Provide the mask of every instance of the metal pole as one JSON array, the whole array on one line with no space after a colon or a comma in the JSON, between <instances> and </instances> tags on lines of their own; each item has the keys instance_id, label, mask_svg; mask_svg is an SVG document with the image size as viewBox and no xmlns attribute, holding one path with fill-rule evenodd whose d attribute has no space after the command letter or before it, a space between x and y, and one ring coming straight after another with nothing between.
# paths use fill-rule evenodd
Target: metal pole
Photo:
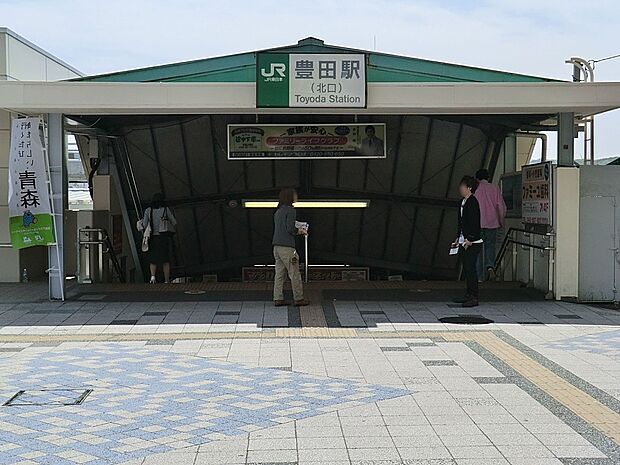
<instances>
[{"instance_id":1,"label":"metal pole","mask_svg":"<svg viewBox=\"0 0 620 465\"><path fill-rule=\"evenodd\" d=\"M308 234L304 234L304 265L305 273L304 280L307 284L309 281L309 269L308 248Z\"/></svg>"},{"instance_id":2,"label":"metal pole","mask_svg":"<svg viewBox=\"0 0 620 465\"><path fill-rule=\"evenodd\" d=\"M76 246L77 252L77 269L76 273L77 277L77 283L80 284L82 283L81 274L81 233L79 228L78 227L77 236Z\"/></svg>"},{"instance_id":3,"label":"metal pole","mask_svg":"<svg viewBox=\"0 0 620 465\"><path fill-rule=\"evenodd\" d=\"M573 65L573 82L582 82L581 77L583 74L583 82L595 82L594 69L594 61L589 61L579 57L572 57L565 62ZM592 115L584 119L584 165L589 163L594 166L595 156L594 127L594 116ZM588 157L588 144L589 146L589 160Z\"/></svg>"},{"instance_id":4,"label":"metal pole","mask_svg":"<svg viewBox=\"0 0 620 465\"><path fill-rule=\"evenodd\" d=\"M554 236L549 235L549 244L550 244L548 253L549 253L548 257L549 261L548 266L548 291L544 298L547 300L554 300L554 292L555 282L554 278L555 272L555 243Z\"/></svg>"},{"instance_id":5,"label":"metal pole","mask_svg":"<svg viewBox=\"0 0 620 465\"><path fill-rule=\"evenodd\" d=\"M533 287L534 283L534 249L533 247L529 247L529 270L528 285Z\"/></svg>"},{"instance_id":6,"label":"metal pole","mask_svg":"<svg viewBox=\"0 0 620 465\"><path fill-rule=\"evenodd\" d=\"M594 119L594 115L590 116L590 148L591 164L594 165L595 163L595 138Z\"/></svg>"},{"instance_id":7,"label":"metal pole","mask_svg":"<svg viewBox=\"0 0 620 465\"><path fill-rule=\"evenodd\" d=\"M512 281L516 281L517 279L517 256L518 258L517 244L513 242L512 247Z\"/></svg>"},{"instance_id":8,"label":"metal pole","mask_svg":"<svg viewBox=\"0 0 620 465\"><path fill-rule=\"evenodd\" d=\"M104 282L104 270L103 247L103 231L98 231L94 234L96 234L98 245L97 243L98 263L98 273L97 282Z\"/></svg>"},{"instance_id":9,"label":"metal pole","mask_svg":"<svg viewBox=\"0 0 620 465\"><path fill-rule=\"evenodd\" d=\"M65 137L63 124L64 116L59 113L48 114L47 145L46 149L50 188L52 213L54 220L54 228L56 245L48 247L49 275L49 299L65 301L64 239L65 184L66 178L66 172L64 148Z\"/></svg>"}]
</instances>

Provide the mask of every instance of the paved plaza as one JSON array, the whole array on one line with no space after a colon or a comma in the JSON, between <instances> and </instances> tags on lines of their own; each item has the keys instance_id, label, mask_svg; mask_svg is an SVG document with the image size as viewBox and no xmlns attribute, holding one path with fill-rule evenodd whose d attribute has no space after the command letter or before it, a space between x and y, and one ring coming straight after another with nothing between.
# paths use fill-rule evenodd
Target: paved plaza
<instances>
[{"instance_id":1,"label":"paved plaza","mask_svg":"<svg viewBox=\"0 0 620 465\"><path fill-rule=\"evenodd\" d=\"M0 465L102 464L184 464L477 465L608 465L620 463L620 312L611 309L528 299L486 303L468 312L412 289L407 300L402 285L389 293L352 293L349 300L332 298L331 293L310 291L314 304L306 308L274 308L270 302L236 295L229 300L160 301L123 301L101 294L80 293L65 303L47 303L19 288L6 293L0 308ZM444 324L439 318L464 315L488 318L494 322L482 325Z\"/></svg>"}]
</instances>

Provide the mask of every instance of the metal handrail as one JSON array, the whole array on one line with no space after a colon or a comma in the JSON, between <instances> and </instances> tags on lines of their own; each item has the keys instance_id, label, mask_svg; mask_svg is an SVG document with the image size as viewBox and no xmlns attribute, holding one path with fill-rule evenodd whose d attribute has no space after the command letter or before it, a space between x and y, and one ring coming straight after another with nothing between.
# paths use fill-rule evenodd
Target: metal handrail
<instances>
[{"instance_id":1,"label":"metal handrail","mask_svg":"<svg viewBox=\"0 0 620 465\"><path fill-rule=\"evenodd\" d=\"M519 228L509 228L504 238L500 251L494 264L493 270L495 275L499 276L502 271L502 267L506 252L509 244L512 245L513 256L512 261L512 280L516 279L517 273L517 264L518 254L516 246L519 245L529 248L529 272L528 285L534 284L534 250L536 249L544 252L548 252L549 267L548 272L548 291L544 298L549 299L554 299L554 294L555 282L554 277L555 269L555 248L552 239L556 235L550 231L545 233ZM525 242L512 237L514 232L519 232L548 238L550 245L546 246L539 245L532 242Z\"/></svg>"},{"instance_id":2,"label":"metal handrail","mask_svg":"<svg viewBox=\"0 0 620 465\"><path fill-rule=\"evenodd\" d=\"M531 243L522 242L511 238L511 234L514 232L519 232L527 234L537 235L543 237L551 237L556 235L552 233L542 233L521 228L510 227L507 231L500 248L500 253L498 254L494 264L494 271L496 274L503 260L509 244L515 244L542 250L553 250L553 247L546 247Z\"/></svg>"},{"instance_id":3,"label":"metal handrail","mask_svg":"<svg viewBox=\"0 0 620 465\"><path fill-rule=\"evenodd\" d=\"M115 251L111 240L109 236L106 231L105 240L106 246L111 260L120 282L125 282L125 278L122 272L121 266Z\"/></svg>"},{"instance_id":4,"label":"metal handrail","mask_svg":"<svg viewBox=\"0 0 620 465\"><path fill-rule=\"evenodd\" d=\"M540 250L549 250L553 248L546 246L548 247L538 245L536 244L528 243L516 240L510 240L509 243L510 243L527 247L529 247Z\"/></svg>"},{"instance_id":5,"label":"metal handrail","mask_svg":"<svg viewBox=\"0 0 620 465\"><path fill-rule=\"evenodd\" d=\"M135 228L129 226L142 218L143 208L135 175L125 138L120 138L115 141L117 149L113 151L114 155L116 170L116 176L118 184L117 188L121 197L121 207L124 218L126 231L127 235L130 239L130 246L135 266L138 271L146 280L148 276L143 271L141 264L142 257L139 254L136 245L140 243L142 239ZM133 207L134 218L129 205L130 200ZM130 197L125 204L125 196L127 195Z\"/></svg>"},{"instance_id":6,"label":"metal handrail","mask_svg":"<svg viewBox=\"0 0 620 465\"><path fill-rule=\"evenodd\" d=\"M98 245L101 249L101 255L108 253L115 271L120 281L124 283L124 278L121 267L113 247L111 240L107 231L105 228L80 228L78 231L78 240L77 244L78 252L78 276L80 275L81 263L81 248L85 245ZM90 237L86 240L82 240L82 234L91 235L89 234L96 233L99 238L94 240Z\"/></svg>"}]
</instances>

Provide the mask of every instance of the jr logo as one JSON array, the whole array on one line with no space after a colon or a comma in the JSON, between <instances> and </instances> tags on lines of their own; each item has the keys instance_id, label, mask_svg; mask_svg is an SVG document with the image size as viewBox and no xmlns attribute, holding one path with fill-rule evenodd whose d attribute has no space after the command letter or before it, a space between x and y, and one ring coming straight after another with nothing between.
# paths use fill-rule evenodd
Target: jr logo
<instances>
[{"instance_id":1,"label":"jr logo","mask_svg":"<svg viewBox=\"0 0 620 465\"><path fill-rule=\"evenodd\" d=\"M261 76L265 77L266 78L274 77L276 73L281 77L284 78L285 76L286 65L283 63L271 63L270 66L269 72L267 72L265 68L261 68Z\"/></svg>"}]
</instances>

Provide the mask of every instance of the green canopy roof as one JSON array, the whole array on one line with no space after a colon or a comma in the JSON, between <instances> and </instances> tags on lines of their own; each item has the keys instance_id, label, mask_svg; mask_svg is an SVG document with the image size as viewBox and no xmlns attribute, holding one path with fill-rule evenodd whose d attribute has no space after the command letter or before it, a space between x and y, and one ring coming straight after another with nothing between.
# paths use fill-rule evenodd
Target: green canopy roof
<instances>
[{"instance_id":1,"label":"green canopy roof","mask_svg":"<svg viewBox=\"0 0 620 465\"><path fill-rule=\"evenodd\" d=\"M534 76L454 64L343 47L325 44L322 40L310 37L300 40L297 44L293 45L252 52L196 60L77 78L80 81L113 82L254 82L256 74L256 53L263 52L320 53L348 52L365 53L368 57L368 82L545 82L557 80Z\"/></svg>"}]
</instances>

